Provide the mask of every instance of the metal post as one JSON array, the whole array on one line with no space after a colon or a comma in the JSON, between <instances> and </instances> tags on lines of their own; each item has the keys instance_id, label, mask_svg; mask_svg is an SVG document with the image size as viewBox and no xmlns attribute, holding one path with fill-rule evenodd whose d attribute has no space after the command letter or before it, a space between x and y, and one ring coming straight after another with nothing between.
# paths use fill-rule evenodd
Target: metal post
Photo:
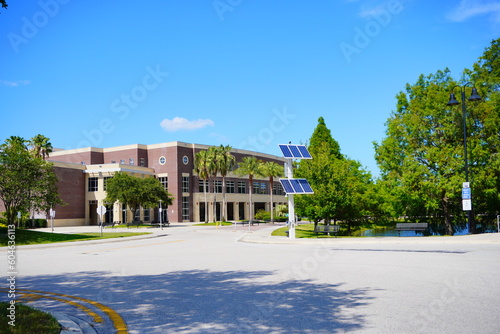
<instances>
[{"instance_id":1,"label":"metal post","mask_svg":"<svg viewBox=\"0 0 500 334\"><path fill-rule=\"evenodd\" d=\"M162 204L161 206L162 200L159 200L159 220L160 228L163 229L162 222Z\"/></svg>"},{"instance_id":2,"label":"metal post","mask_svg":"<svg viewBox=\"0 0 500 334\"><path fill-rule=\"evenodd\" d=\"M467 143L467 134L466 119L467 115L466 113L465 98L466 100L465 93L465 86L464 86L462 87L461 88L461 99L463 119L463 136L464 156L465 172L466 182L469 182L468 164ZM473 234L476 232L475 225L474 223L473 225L472 219L471 210L468 210L467 213L468 221L469 233Z\"/></svg>"},{"instance_id":3,"label":"metal post","mask_svg":"<svg viewBox=\"0 0 500 334\"><path fill-rule=\"evenodd\" d=\"M292 194L287 194L288 198L288 209L289 215L288 219L289 223L289 238L291 239L295 239L296 235L295 231L296 223L295 217L294 202L294 195ZM285 176L290 179L293 178L293 168L292 159L287 159L287 161L285 164Z\"/></svg>"}]
</instances>

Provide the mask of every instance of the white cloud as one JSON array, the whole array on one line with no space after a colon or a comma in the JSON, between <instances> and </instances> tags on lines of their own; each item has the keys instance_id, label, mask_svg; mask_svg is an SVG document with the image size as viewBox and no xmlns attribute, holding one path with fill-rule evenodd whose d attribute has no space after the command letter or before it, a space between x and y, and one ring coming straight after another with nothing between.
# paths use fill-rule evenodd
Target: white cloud
<instances>
[{"instance_id":1,"label":"white cloud","mask_svg":"<svg viewBox=\"0 0 500 334\"><path fill-rule=\"evenodd\" d=\"M28 80L9 81L6 80L0 80L0 84L5 85L3 86L14 87L22 86L30 84L30 81Z\"/></svg>"},{"instance_id":2,"label":"white cloud","mask_svg":"<svg viewBox=\"0 0 500 334\"><path fill-rule=\"evenodd\" d=\"M213 126L216 124L212 120L208 119L201 119L190 121L184 118L179 117L175 117L172 119L164 119L160 124L163 129L167 131L172 132L180 130L194 130L203 128L207 126Z\"/></svg>"},{"instance_id":3,"label":"white cloud","mask_svg":"<svg viewBox=\"0 0 500 334\"><path fill-rule=\"evenodd\" d=\"M379 15L383 12L385 11L385 4L382 4L375 7L361 6L361 9L358 15L362 18L365 18Z\"/></svg>"},{"instance_id":4,"label":"white cloud","mask_svg":"<svg viewBox=\"0 0 500 334\"><path fill-rule=\"evenodd\" d=\"M495 0L461 0L458 6L456 7L447 14L447 18L451 21L456 22L462 22L470 18L478 15L489 14L493 14L495 21L500 22L500 3Z\"/></svg>"}]
</instances>

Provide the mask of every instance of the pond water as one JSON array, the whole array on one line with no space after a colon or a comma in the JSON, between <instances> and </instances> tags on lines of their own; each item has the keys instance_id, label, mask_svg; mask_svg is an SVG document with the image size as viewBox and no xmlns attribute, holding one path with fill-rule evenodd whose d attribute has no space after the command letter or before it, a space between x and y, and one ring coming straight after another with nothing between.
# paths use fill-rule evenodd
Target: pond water
<instances>
[{"instance_id":1,"label":"pond water","mask_svg":"<svg viewBox=\"0 0 500 334\"><path fill-rule=\"evenodd\" d=\"M376 229L366 230L362 232L353 233L354 236L379 237L388 236L414 237L417 236L424 236L424 232L418 231L401 231L399 236L398 231L395 231L394 228L378 228ZM467 227L460 230L455 231L455 235L466 235L470 233ZM484 233L496 233L497 230L488 229L482 232ZM441 235L438 233L433 233L433 235Z\"/></svg>"}]
</instances>

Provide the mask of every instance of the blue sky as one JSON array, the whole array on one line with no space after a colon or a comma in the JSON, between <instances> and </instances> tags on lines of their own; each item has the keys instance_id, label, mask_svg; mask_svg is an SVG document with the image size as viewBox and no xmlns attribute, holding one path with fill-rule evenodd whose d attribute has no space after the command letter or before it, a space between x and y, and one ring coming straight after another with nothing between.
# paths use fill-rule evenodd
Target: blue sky
<instances>
[{"instance_id":1,"label":"blue sky","mask_svg":"<svg viewBox=\"0 0 500 334\"><path fill-rule=\"evenodd\" d=\"M11 1L7 10L0 10L0 140L16 135L30 138L39 133L49 137L54 147L67 149L88 146L101 147L181 141L213 145L223 145L280 155L279 143L306 143L322 115L344 154L358 161L376 177L379 173L374 158L373 140L379 142L384 138L385 123L395 108L395 95L409 83L414 83L420 74L429 74L448 67L457 80L464 68L470 68L500 32L500 2L491 0L431 1L404 0L272 1L268 0L126 1L115 2L55 0Z\"/></svg>"}]
</instances>

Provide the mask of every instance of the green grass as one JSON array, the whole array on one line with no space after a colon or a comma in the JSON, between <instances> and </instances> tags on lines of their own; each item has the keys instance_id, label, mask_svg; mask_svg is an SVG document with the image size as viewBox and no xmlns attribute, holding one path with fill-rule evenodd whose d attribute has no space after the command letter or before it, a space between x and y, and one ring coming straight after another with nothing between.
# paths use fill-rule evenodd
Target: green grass
<instances>
[{"instance_id":1,"label":"green grass","mask_svg":"<svg viewBox=\"0 0 500 334\"><path fill-rule=\"evenodd\" d=\"M60 334L61 328L56 319L47 313L16 302L15 307L15 326L12 326L7 323L12 320L7 317L11 312L7 309L11 304L4 302L0 302L0 318L2 319L0 322L0 333L7 334Z\"/></svg>"},{"instance_id":2,"label":"green grass","mask_svg":"<svg viewBox=\"0 0 500 334\"><path fill-rule=\"evenodd\" d=\"M314 224L301 224L297 225L295 230L296 238L334 238L335 236L333 232L329 237L327 234L318 234L314 233ZM290 228L286 227L282 227L273 231L271 235L274 236L287 236L286 232ZM347 238L345 236L341 236L342 228L337 237ZM346 236L349 237L351 236Z\"/></svg>"},{"instance_id":3,"label":"green grass","mask_svg":"<svg viewBox=\"0 0 500 334\"><path fill-rule=\"evenodd\" d=\"M43 244L50 243L78 241L93 240L128 237L147 234L152 234L149 232L103 232L103 237L99 232L93 233L65 234L33 231L31 230L15 229L15 244L18 245ZM0 246L7 246L8 243L7 228L0 228Z\"/></svg>"},{"instance_id":4,"label":"green grass","mask_svg":"<svg viewBox=\"0 0 500 334\"><path fill-rule=\"evenodd\" d=\"M195 224L192 226L216 226L217 223L218 225L219 226L229 226L234 225L230 222L219 222L215 223L211 222L213 223L205 223Z\"/></svg>"}]
</instances>

